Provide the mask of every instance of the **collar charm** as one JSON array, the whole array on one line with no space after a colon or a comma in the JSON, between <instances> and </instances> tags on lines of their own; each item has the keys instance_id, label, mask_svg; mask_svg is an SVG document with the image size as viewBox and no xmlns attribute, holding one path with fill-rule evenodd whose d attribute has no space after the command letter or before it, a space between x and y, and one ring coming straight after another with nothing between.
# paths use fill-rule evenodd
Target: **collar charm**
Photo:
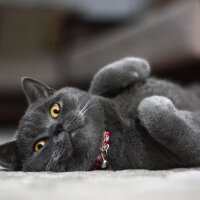
<instances>
[{"instance_id":1,"label":"collar charm","mask_svg":"<svg viewBox=\"0 0 200 200\"><path fill-rule=\"evenodd\" d=\"M109 139L110 133L107 131L104 132L103 142L100 149L96 160L94 166L95 169L106 169L108 165L108 163L106 159L107 152L109 148Z\"/></svg>"}]
</instances>

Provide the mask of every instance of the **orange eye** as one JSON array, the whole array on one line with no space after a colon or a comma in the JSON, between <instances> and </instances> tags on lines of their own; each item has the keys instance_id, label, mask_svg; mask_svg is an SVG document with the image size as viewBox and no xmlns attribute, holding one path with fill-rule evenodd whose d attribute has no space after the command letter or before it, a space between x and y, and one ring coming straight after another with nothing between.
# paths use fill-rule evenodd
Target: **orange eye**
<instances>
[{"instance_id":1,"label":"orange eye","mask_svg":"<svg viewBox=\"0 0 200 200\"><path fill-rule=\"evenodd\" d=\"M37 152L44 147L44 146L46 142L47 141L41 140L37 142L35 146L35 151Z\"/></svg>"},{"instance_id":2,"label":"orange eye","mask_svg":"<svg viewBox=\"0 0 200 200\"><path fill-rule=\"evenodd\" d=\"M59 104L55 104L51 107L50 112L50 113L53 118L57 118L59 116L60 112L60 108Z\"/></svg>"}]
</instances>

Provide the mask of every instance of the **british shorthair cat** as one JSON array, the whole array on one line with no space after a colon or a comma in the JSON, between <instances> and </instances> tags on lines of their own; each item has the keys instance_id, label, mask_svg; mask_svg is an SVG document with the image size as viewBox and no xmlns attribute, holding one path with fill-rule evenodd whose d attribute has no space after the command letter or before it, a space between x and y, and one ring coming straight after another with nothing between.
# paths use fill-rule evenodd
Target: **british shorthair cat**
<instances>
[{"instance_id":1,"label":"british shorthair cat","mask_svg":"<svg viewBox=\"0 0 200 200\"><path fill-rule=\"evenodd\" d=\"M200 100L196 94L177 85L170 82L149 77L150 69L148 62L143 59L137 58L126 58L103 67L94 77L88 91L83 91L79 89L68 87L55 91L43 83L30 78L23 78L22 83L29 105L24 115L21 119L17 130L15 139L0 146L0 165L8 169L14 170L33 171L53 171L57 172L70 171L86 171L96 169L121 170L124 169L148 169L152 170L173 168L180 167L189 167L200 166Z\"/></svg>"}]
</instances>

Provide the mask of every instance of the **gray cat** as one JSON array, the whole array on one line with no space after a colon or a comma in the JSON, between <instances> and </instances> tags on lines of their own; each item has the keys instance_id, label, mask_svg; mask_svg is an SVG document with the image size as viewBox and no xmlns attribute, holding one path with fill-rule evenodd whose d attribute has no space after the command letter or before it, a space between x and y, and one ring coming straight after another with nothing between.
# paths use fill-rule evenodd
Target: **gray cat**
<instances>
[{"instance_id":1,"label":"gray cat","mask_svg":"<svg viewBox=\"0 0 200 200\"><path fill-rule=\"evenodd\" d=\"M22 79L23 88L29 103L29 106L25 114L20 121L15 140L7 143L0 146L0 165L11 170L36 171L71 171L101 169L117 170L128 169L149 169L153 170L180 167L189 167L200 166L200 99L193 93L170 82L151 78L149 78L150 70L150 66L145 60L137 58L126 58L104 67L95 75L88 92L73 88L68 87L55 91L44 84L33 79L27 78Z\"/></svg>"}]
</instances>

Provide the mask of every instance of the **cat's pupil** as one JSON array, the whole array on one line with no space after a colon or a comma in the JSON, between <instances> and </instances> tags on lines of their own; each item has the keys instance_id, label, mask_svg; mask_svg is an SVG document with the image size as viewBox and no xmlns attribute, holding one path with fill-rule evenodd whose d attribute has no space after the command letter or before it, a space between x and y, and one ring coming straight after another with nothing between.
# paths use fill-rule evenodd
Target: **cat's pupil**
<instances>
[{"instance_id":1,"label":"cat's pupil","mask_svg":"<svg viewBox=\"0 0 200 200\"><path fill-rule=\"evenodd\" d=\"M40 149L45 145L40 144L38 145L38 149Z\"/></svg>"},{"instance_id":2,"label":"cat's pupil","mask_svg":"<svg viewBox=\"0 0 200 200\"><path fill-rule=\"evenodd\" d=\"M59 114L60 112L60 110L58 109L54 109L54 111L53 111L55 114Z\"/></svg>"}]
</instances>

